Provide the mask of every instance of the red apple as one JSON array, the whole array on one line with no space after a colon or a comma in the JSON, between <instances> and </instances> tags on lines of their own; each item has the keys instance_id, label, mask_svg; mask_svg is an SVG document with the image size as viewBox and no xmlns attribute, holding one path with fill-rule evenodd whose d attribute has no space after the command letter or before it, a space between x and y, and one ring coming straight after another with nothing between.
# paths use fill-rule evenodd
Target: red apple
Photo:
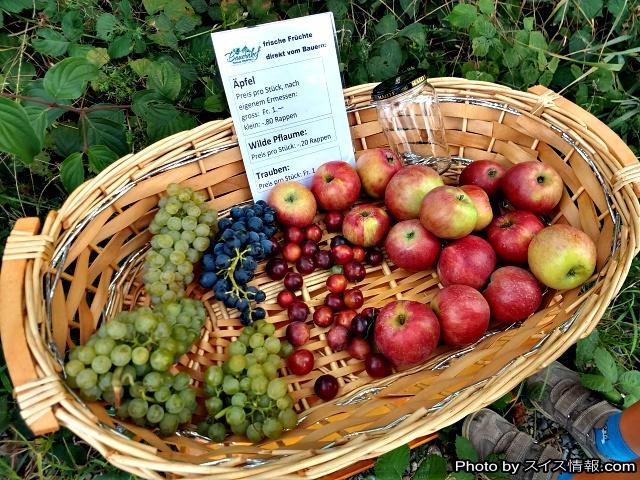
<instances>
[{"instance_id":1,"label":"red apple","mask_svg":"<svg viewBox=\"0 0 640 480\"><path fill-rule=\"evenodd\" d=\"M310 224L315 216L317 208L316 201L310 190L300 183L293 181L289 181L280 183L273 187L268 196L267 203L276 210L276 216L279 223L283 225L292 226L304 227Z\"/></svg>"},{"instance_id":2,"label":"red apple","mask_svg":"<svg viewBox=\"0 0 640 480\"><path fill-rule=\"evenodd\" d=\"M390 218L384 209L371 204L354 206L345 216L342 228L343 235L347 240L353 244L368 247L375 245L382 241L387 233L390 223Z\"/></svg>"},{"instance_id":3,"label":"red apple","mask_svg":"<svg viewBox=\"0 0 640 480\"><path fill-rule=\"evenodd\" d=\"M501 323L511 323L525 319L537 310L542 300L542 293L536 278L529 272L519 267L511 266L498 268L491 276L489 283L483 294L489 305L493 319Z\"/></svg>"},{"instance_id":4,"label":"red apple","mask_svg":"<svg viewBox=\"0 0 640 480\"><path fill-rule=\"evenodd\" d=\"M491 197L495 197L499 190L501 182L506 170L503 166L498 163L491 160L479 160L473 162L463 169L459 177L459 185L476 185L482 188Z\"/></svg>"},{"instance_id":5,"label":"red apple","mask_svg":"<svg viewBox=\"0 0 640 480\"><path fill-rule=\"evenodd\" d=\"M389 182L385 191L385 204L392 216L398 220L404 220L418 218L422 200L429 191L436 187L444 185L443 181L436 171L429 167L424 165L411 165L403 168L394 175Z\"/></svg>"},{"instance_id":6,"label":"red apple","mask_svg":"<svg viewBox=\"0 0 640 480\"><path fill-rule=\"evenodd\" d=\"M537 216L530 212L523 210L516 210L505 213L493 220L487 231L487 239L501 260L506 263L527 264L527 258L528 246L532 239L538 232L544 228L544 225Z\"/></svg>"},{"instance_id":7,"label":"red apple","mask_svg":"<svg viewBox=\"0 0 640 480\"><path fill-rule=\"evenodd\" d=\"M396 366L410 366L424 362L431 354L437 345L440 335L440 326L435 314L428 306L416 301L399 300L389 303L381 309L375 322L374 331L375 342L380 352Z\"/></svg>"},{"instance_id":8,"label":"red apple","mask_svg":"<svg viewBox=\"0 0 640 480\"><path fill-rule=\"evenodd\" d=\"M441 328L443 341L449 345L456 346L463 346L474 342L481 338L488 328L490 317L490 306L479 291L466 285L451 285L438 291L431 303L431 307L439 319Z\"/></svg>"},{"instance_id":9,"label":"red apple","mask_svg":"<svg viewBox=\"0 0 640 480\"><path fill-rule=\"evenodd\" d=\"M549 213L561 200L564 185L561 176L550 166L538 161L529 161L516 164L507 171L502 180L502 190L505 197L514 207L540 215Z\"/></svg>"},{"instance_id":10,"label":"red apple","mask_svg":"<svg viewBox=\"0 0 640 480\"><path fill-rule=\"evenodd\" d=\"M596 265L596 246L590 237L582 231L569 225L557 224L545 228L535 235L528 247L528 261L530 269L537 279L549 287L556 289L571 289L583 284L594 272Z\"/></svg>"},{"instance_id":11,"label":"red apple","mask_svg":"<svg viewBox=\"0 0 640 480\"><path fill-rule=\"evenodd\" d=\"M419 220L414 219L402 221L393 226L389 232L385 241L385 249L389 257L394 264L401 268L412 271L418 271L431 269L435 264L440 253L441 249L440 240L422 226Z\"/></svg>"},{"instance_id":12,"label":"red apple","mask_svg":"<svg viewBox=\"0 0 640 480\"><path fill-rule=\"evenodd\" d=\"M464 185L459 187L469 195L477 211L477 217L475 226L473 231L481 231L490 224L493 218L493 212L489 197L485 191L480 187L473 185Z\"/></svg>"},{"instance_id":13,"label":"red apple","mask_svg":"<svg viewBox=\"0 0 640 480\"><path fill-rule=\"evenodd\" d=\"M420 209L420 222L425 228L438 237L448 239L456 239L464 237L474 230L478 215L473 202L467 193L459 188L451 186L441 186L433 189L424 197Z\"/></svg>"},{"instance_id":14,"label":"red apple","mask_svg":"<svg viewBox=\"0 0 640 480\"><path fill-rule=\"evenodd\" d=\"M361 186L360 179L356 171L349 163L342 161L330 161L320 166L316 171L312 179L311 191L317 200L320 207L326 210L344 210L350 207L355 202L359 195Z\"/></svg>"},{"instance_id":15,"label":"red apple","mask_svg":"<svg viewBox=\"0 0 640 480\"><path fill-rule=\"evenodd\" d=\"M456 284L468 285L478 290L484 286L496 266L496 255L489 243L478 236L470 235L451 243L442 250L437 266L437 272L441 283L445 286Z\"/></svg>"},{"instance_id":16,"label":"red apple","mask_svg":"<svg viewBox=\"0 0 640 480\"><path fill-rule=\"evenodd\" d=\"M403 163L400 157L394 152L387 148L374 148L363 151L358 157L356 161L356 170L361 179L362 187L366 194L375 199L382 198L384 195L386 187L393 175L403 167Z\"/></svg>"}]
</instances>

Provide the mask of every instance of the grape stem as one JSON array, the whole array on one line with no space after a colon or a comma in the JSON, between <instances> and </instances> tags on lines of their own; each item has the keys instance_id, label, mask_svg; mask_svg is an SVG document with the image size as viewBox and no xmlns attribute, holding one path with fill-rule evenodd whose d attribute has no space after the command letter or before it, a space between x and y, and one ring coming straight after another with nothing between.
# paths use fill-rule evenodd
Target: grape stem
<instances>
[{"instance_id":1,"label":"grape stem","mask_svg":"<svg viewBox=\"0 0 640 480\"><path fill-rule=\"evenodd\" d=\"M123 367L117 367L114 371L111 382L113 388L114 398L114 404L116 408L119 408L121 404L122 388L122 375L124 370Z\"/></svg>"},{"instance_id":2,"label":"grape stem","mask_svg":"<svg viewBox=\"0 0 640 480\"><path fill-rule=\"evenodd\" d=\"M236 298L240 298L240 294L241 292L243 297L248 299L248 295L247 291L243 290L236 282L233 274L237 265L239 261L241 261L250 250L249 248L245 249L241 253L237 247L235 250L236 254L230 266L226 269L221 269L218 273L224 272L223 274L226 279L230 280L232 287L231 291L224 292L227 294L233 294Z\"/></svg>"}]
</instances>

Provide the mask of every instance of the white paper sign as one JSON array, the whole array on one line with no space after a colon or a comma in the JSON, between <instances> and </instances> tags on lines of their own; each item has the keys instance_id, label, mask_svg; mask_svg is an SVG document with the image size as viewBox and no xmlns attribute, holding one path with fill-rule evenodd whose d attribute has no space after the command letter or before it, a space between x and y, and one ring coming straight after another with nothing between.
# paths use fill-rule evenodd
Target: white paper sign
<instances>
[{"instance_id":1,"label":"white paper sign","mask_svg":"<svg viewBox=\"0 0 640 480\"><path fill-rule=\"evenodd\" d=\"M281 181L294 180L309 185L315 169L328 160L355 161L342 90L336 51L333 15L329 13L315 15L250 27L213 33L212 40L226 95L234 123L252 194L255 200L265 199L273 186Z\"/></svg>"}]
</instances>

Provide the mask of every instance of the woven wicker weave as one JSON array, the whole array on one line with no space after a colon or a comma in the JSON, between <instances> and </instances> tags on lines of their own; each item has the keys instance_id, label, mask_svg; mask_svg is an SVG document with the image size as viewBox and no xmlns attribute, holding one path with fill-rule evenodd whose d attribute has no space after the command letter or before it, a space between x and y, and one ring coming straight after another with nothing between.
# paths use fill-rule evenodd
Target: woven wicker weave
<instances>
[{"instance_id":1,"label":"woven wicker weave","mask_svg":"<svg viewBox=\"0 0 640 480\"><path fill-rule=\"evenodd\" d=\"M524 93L494 84L451 78L432 79L441 100L451 154L458 159L446 175L451 184L467 161L493 159L506 165L536 158L555 167L565 181L565 193L552 221L571 224L585 230L598 246L598 268L587 288L546 294L545 308L514 328L491 332L474 346L456 350L442 346L427 364L375 381L368 377L361 362L350 358L346 352L333 353L325 343L324 329L314 328L308 348L316 353L316 369L305 377L286 376L301 416L299 427L277 440L254 445L233 438L220 445L189 434L160 439L153 432L109 417L101 404L83 404L63 385L59 360L78 337L84 343L102 320L121 309L146 301L139 277L144 250L150 236L146 230L160 195L172 181L206 192L212 206L221 211L251 198L231 120L217 121L171 136L134 155L124 157L73 192L59 211L50 213L41 230L37 219L20 219L7 242L0 279L0 325L4 350L23 417L37 435L66 427L95 447L110 463L144 478L279 478L320 477L382 453L451 424L492 401L553 360L594 327L625 278L640 241L640 207L637 197L640 166L628 147L602 123L572 103L541 86ZM228 311L207 292L193 285L188 292L206 301L210 320L200 341L177 367L189 373L199 387L205 367L225 359L225 348L240 328L234 310ZM386 262L369 270L362 287L366 306L379 306L397 298L429 302L439 286L435 271L409 273ZM384 145L386 141L369 100L373 83L344 90L355 151ZM261 274L255 281L268 294L264 306L282 336L285 316L274 299L281 286ZM327 371L340 378L340 398L320 403L313 394L313 379ZM325 271L306 276L303 297L311 307L323 303Z\"/></svg>"}]
</instances>

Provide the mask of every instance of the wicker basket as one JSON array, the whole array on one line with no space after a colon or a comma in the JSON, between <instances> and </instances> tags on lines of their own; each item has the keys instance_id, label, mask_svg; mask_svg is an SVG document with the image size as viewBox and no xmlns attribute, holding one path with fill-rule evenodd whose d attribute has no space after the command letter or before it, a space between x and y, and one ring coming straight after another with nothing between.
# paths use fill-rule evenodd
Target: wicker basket
<instances>
[{"instance_id":1,"label":"wicker basket","mask_svg":"<svg viewBox=\"0 0 640 480\"><path fill-rule=\"evenodd\" d=\"M451 153L457 160L446 176L453 183L465 162L491 158L505 164L538 159L553 166L562 176L567 187L552 222L573 224L588 233L598 247L598 268L587 288L546 294L545 308L520 324L502 331L491 331L479 343L463 349L440 348L428 363L374 382L368 377L361 362L350 358L346 352L333 353L326 345L323 329L314 328L309 346L316 354L316 369L305 377L286 376L302 417L299 426L279 439L254 445L234 438L223 444L214 444L187 432L168 438L159 438L152 431L111 418L101 404L83 404L62 382L60 360L76 338L85 343L98 324L119 310L146 301L141 285L141 261L150 236L146 229L161 194L169 182L179 182L207 193L211 205L221 211L251 198L231 120L217 121L171 136L134 155L124 157L72 193L60 210L49 214L41 230L37 219L19 219L7 243L0 280L0 324L4 351L22 415L36 435L67 427L98 450L111 464L145 478L317 478L345 468L359 460L371 458L451 424L501 396L531 374L549 363L593 329L625 278L640 241L640 207L637 197L640 166L629 148L606 126L571 102L540 86L526 93L489 83L450 78L431 79L441 99ZM192 285L189 293L206 301L209 318L200 341L177 367L189 373L199 387L205 367L225 359L225 348L240 328L234 310L227 311L209 292ZM439 287L435 271L409 273L386 262L369 270L362 287L367 305L379 306L397 297L428 302ZM386 144L369 99L373 83L344 90L355 151ZM260 274L255 281L268 294L264 306L282 336L285 316L274 300L281 285ZM340 377L340 398L321 403L313 394L313 380L324 371ZM326 272L317 272L305 278L304 300L312 306L322 304Z\"/></svg>"}]
</instances>

